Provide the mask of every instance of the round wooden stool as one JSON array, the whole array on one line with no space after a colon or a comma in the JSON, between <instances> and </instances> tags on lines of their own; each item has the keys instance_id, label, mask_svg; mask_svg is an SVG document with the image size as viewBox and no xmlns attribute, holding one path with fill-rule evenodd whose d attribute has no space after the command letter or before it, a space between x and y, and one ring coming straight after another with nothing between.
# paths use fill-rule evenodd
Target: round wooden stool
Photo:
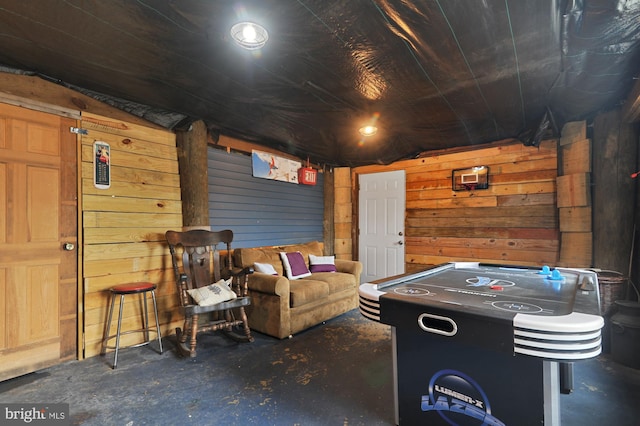
<instances>
[{"instance_id":1,"label":"round wooden stool","mask_svg":"<svg viewBox=\"0 0 640 426\"><path fill-rule=\"evenodd\" d=\"M144 333L145 341L128 347L137 347L149 344L151 340L149 336L149 332L156 332L159 349L159 354L163 352L155 292L156 285L148 282L134 282L115 286L110 289L111 295L111 302L102 343L101 355L105 354L107 349L115 349L114 361L112 368L116 369L120 344L120 336L124 334L137 333ZM125 296L129 294L140 294L144 315L142 319L142 328L134 330L121 331L122 316ZM115 301L117 296L120 296L120 302L116 334L110 335L111 324ZM151 293L153 304L155 319L155 331L149 324L146 293ZM108 341L116 337L116 342L115 346L108 346Z\"/></svg>"}]
</instances>

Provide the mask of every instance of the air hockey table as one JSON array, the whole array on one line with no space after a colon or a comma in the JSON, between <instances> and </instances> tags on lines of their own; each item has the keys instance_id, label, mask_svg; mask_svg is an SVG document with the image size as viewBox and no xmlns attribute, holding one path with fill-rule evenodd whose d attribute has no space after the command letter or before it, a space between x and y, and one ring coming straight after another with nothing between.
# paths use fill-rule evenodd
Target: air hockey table
<instances>
[{"instance_id":1,"label":"air hockey table","mask_svg":"<svg viewBox=\"0 0 640 426\"><path fill-rule=\"evenodd\" d=\"M601 353L601 330L605 322L600 314L599 289L596 272L580 269L543 267L539 268L492 265L469 262L452 262L427 270L362 284L359 288L359 310L365 317L391 326L393 350L394 390L396 425L560 425L560 394L572 391L572 362L595 357Z\"/></svg>"}]
</instances>

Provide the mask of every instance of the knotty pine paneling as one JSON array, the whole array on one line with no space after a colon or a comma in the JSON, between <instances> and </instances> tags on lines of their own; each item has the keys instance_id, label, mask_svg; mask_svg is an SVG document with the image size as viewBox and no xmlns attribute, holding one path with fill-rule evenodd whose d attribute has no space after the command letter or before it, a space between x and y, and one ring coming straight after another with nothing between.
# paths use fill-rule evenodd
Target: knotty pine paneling
<instances>
[{"instance_id":1,"label":"knotty pine paneling","mask_svg":"<svg viewBox=\"0 0 640 426\"><path fill-rule=\"evenodd\" d=\"M149 281L158 285L157 295L162 334L170 334L182 321L178 313L174 279L164 235L167 229L180 229L182 225L180 183L175 135L170 132L85 113L80 126L89 133L82 136L81 157L82 224L83 232L83 267L85 356L89 357L99 353L106 319L110 293L108 289L114 285L134 281ZM97 140L109 143L111 148L111 187L107 190L94 188L93 180L93 143ZM137 296L128 296L126 301L122 327L140 329L140 307ZM139 342L143 337L139 334L131 334L122 339L122 344ZM147 305L152 306L149 296Z\"/></svg>"},{"instance_id":2,"label":"knotty pine paneling","mask_svg":"<svg viewBox=\"0 0 640 426\"><path fill-rule=\"evenodd\" d=\"M556 206L557 152L557 140L543 141L539 147L527 147L514 140L466 151L444 152L382 166L375 165L355 168L354 173L374 173L402 169L406 171L405 268L407 272L416 271L426 266L453 261L474 261L518 265L555 265L558 259L559 248L558 211ZM451 185L452 170L471 167L477 165L489 166L489 188L485 190L453 191Z\"/></svg>"}]
</instances>

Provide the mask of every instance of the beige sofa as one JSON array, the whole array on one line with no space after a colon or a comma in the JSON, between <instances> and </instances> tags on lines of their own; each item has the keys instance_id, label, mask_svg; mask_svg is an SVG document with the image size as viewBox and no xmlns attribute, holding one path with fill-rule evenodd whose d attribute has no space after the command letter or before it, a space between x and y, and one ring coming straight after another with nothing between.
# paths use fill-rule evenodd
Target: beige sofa
<instances>
[{"instance_id":1,"label":"beige sofa","mask_svg":"<svg viewBox=\"0 0 640 426\"><path fill-rule=\"evenodd\" d=\"M250 275L248 285L251 298L251 305L247 307L250 328L259 332L282 339L342 314L358 306L358 289L362 267L361 262L335 259L336 272L314 272L308 277L290 280L283 274L284 270L280 252L292 253L300 250L308 267L310 254L323 257L323 244L316 241L302 244L252 248L238 248L233 251L234 267L253 267L256 262L273 266L278 276L257 272Z\"/></svg>"}]
</instances>

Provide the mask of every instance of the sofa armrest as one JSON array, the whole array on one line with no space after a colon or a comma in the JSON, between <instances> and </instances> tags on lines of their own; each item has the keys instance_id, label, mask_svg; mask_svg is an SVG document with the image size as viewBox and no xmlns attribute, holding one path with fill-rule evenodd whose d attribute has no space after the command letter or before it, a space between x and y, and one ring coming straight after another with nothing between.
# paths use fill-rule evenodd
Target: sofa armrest
<instances>
[{"instance_id":1,"label":"sofa armrest","mask_svg":"<svg viewBox=\"0 0 640 426\"><path fill-rule=\"evenodd\" d=\"M271 275L259 272L255 272L248 276L248 285L249 289L255 291L267 294L272 294L280 296L289 296L290 288L289 281L286 277Z\"/></svg>"},{"instance_id":2,"label":"sofa armrest","mask_svg":"<svg viewBox=\"0 0 640 426\"><path fill-rule=\"evenodd\" d=\"M357 261L348 260L340 259L335 259L335 265L338 272L348 273L354 275L356 278L356 284L359 285L360 283L360 276L363 270L363 266L361 262Z\"/></svg>"}]
</instances>

